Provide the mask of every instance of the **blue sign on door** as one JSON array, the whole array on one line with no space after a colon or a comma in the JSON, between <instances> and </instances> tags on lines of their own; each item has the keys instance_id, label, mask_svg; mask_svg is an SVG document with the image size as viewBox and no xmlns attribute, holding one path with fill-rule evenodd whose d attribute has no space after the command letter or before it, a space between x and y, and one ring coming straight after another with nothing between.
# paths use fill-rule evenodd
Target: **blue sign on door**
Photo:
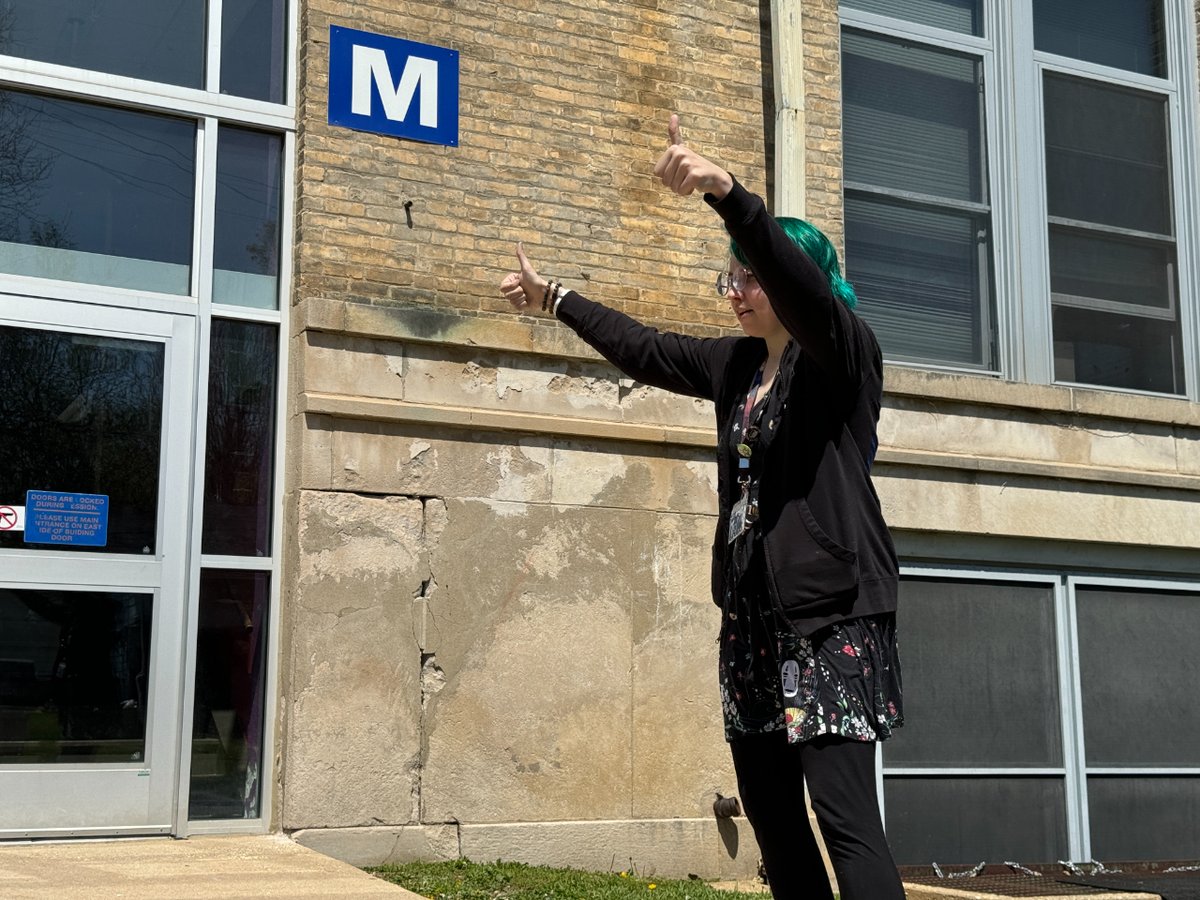
<instances>
[{"instance_id":1,"label":"blue sign on door","mask_svg":"<svg viewBox=\"0 0 1200 900\"><path fill-rule=\"evenodd\" d=\"M29 490L26 494L24 542L29 543L83 546L105 546L107 542L108 512L108 496L104 495Z\"/></svg>"},{"instance_id":2,"label":"blue sign on door","mask_svg":"<svg viewBox=\"0 0 1200 900\"><path fill-rule=\"evenodd\" d=\"M330 124L450 146L458 146L459 55L458 51L331 25L328 106L328 120Z\"/></svg>"}]
</instances>

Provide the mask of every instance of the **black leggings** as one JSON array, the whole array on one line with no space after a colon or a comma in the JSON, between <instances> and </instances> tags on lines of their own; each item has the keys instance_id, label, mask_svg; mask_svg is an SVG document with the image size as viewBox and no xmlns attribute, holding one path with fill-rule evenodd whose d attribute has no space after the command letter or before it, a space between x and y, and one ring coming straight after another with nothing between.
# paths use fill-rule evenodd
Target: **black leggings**
<instances>
[{"instance_id":1,"label":"black leggings","mask_svg":"<svg viewBox=\"0 0 1200 900\"><path fill-rule=\"evenodd\" d=\"M875 744L826 735L804 743L788 745L784 731L736 739L730 743L743 808L755 832L774 899L783 900L834 900L805 806L803 785L806 778L813 808L837 877L841 900L904 900L904 891L884 835L878 807L875 774Z\"/></svg>"}]
</instances>

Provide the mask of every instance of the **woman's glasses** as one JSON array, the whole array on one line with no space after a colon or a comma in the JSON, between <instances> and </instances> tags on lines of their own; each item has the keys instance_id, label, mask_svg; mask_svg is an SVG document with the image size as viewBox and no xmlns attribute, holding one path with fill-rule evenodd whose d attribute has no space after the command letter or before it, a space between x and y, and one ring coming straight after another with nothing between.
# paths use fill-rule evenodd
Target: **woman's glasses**
<instances>
[{"instance_id":1,"label":"woman's glasses","mask_svg":"<svg viewBox=\"0 0 1200 900\"><path fill-rule=\"evenodd\" d=\"M731 291L744 292L748 284L755 279L754 273L744 268L740 268L735 271L727 271L719 273L716 280L716 289L718 294L723 297Z\"/></svg>"}]
</instances>

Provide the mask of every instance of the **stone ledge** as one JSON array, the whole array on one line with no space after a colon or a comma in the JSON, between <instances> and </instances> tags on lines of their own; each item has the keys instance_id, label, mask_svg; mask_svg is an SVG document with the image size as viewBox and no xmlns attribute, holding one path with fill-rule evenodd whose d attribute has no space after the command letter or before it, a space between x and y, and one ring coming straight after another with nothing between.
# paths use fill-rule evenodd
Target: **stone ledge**
<instances>
[{"instance_id":1,"label":"stone ledge","mask_svg":"<svg viewBox=\"0 0 1200 900\"><path fill-rule=\"evenodd\" d=\"M694 429L678 426L661 426L577 417L567 417L456 406L447 406L312 392L301 393L296 412L352 420L431 425L443 427L533 434L593 440L635 442L710 450L715 444L715 433L709 429ZM1055 462L1042 462L1001 457L971 457L929 451L880 448L877 458L878 463L912 467L1026 476L1069 481L1200 491L1200 476Z\"/></svg>"},{"instance_id":2,"label":"stone ledge","mask_svg":"<svg viewBox=\"0 0 1200 900\"><path fill-rule=\"evenodd\" d=\"M372 827L320 828L300 829L288 835L296 843L330 857L361 867L421 861L453 860L460 856L458 829L454 824Z\"/></svg>"},{"instance_id":3,"label":"stone ledge","mask_svg":"<svg viewBox=\"0 0 1200 900\"><path fill-rule=\"evenodd\" d=\"M437 309L408 306L377 306L314 296L301 302L292 321L294 335L306 330L334 332L361 337L408 341L563 357L599 359L599 355L565 327L539 316L487 317ZM885 376L885 394L1065 413L1150 423L1200 428L1200 404L1168 397L1087 388L1007 382L990 375L938 371L888 364Z\"/></svg>"}]
</instances>

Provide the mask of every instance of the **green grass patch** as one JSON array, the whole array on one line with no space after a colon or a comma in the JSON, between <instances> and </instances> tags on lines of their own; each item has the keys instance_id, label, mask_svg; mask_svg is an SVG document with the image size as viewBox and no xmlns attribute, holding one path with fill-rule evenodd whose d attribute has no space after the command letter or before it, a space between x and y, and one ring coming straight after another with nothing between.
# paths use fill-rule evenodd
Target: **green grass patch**
<instances>
[{"instance_id":1,"label":"green grass patch","mask_svg":"<svg viewBox=\"0 0 1200 900\"><path fill-rule=\"evenodd\" d=\"M702 881L647 878L637 872L597 873L502 862L480 864L461 859L447 862L415 863L369 868L369 872L431 900L635 900L764 900L769 894L715 890Z\"/></svg>"}]
</instances>

